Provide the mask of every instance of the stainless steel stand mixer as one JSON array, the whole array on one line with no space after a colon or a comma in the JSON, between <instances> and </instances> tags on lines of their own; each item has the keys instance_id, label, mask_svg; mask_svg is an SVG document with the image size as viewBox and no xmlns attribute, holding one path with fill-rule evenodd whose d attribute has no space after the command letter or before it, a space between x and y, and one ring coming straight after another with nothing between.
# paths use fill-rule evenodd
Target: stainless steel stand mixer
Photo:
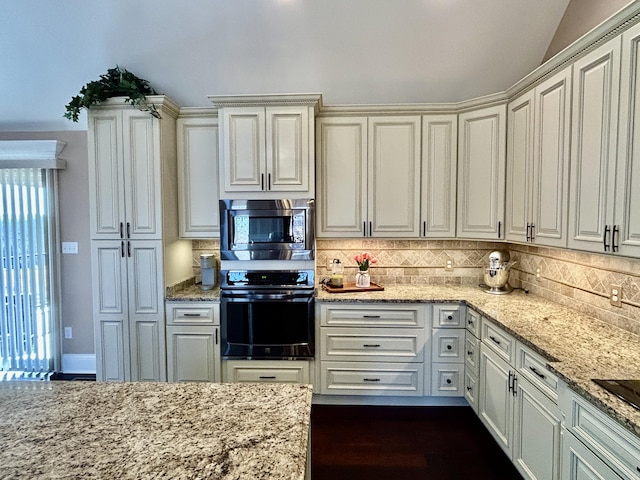
<instances>
[{"instance_id":1,"label":"stainless steel stand mixer","mask_svg":"<svg viewBox=\"0 0 640 480\"><path fill-rule=\"evenodd\" d=\"M516 263L515 261L511 262L509 253L505 251L494 251L489 254L489 265L484 272L484 282L486 287L484 291L491 294L509 294L513 289L508 283L509 277L509 269Z\"/></svg>"}]
</instances>

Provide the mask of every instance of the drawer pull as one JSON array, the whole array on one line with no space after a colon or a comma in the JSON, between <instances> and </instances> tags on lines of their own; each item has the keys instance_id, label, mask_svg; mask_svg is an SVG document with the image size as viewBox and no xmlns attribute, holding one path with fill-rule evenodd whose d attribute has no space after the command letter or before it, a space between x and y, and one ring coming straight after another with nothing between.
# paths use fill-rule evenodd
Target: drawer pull
<instances>
[{"instance_id":1,"label":"drawer pull","mask_svg":"<svg viewBox=\"0 0 640 480\"><path fill-rule=\"evenodd\" d=\"M259 376L260 379L276 379L276 376Z\"/></svg>"},{"instance_id":2,"label":"drawer pull","mask_svg":"<svg viewBox=\"0 0 640 480\"><path fill-rule=\"evenodd\" d=\"M472 391L472 387L471 386L467 386L466 389L468 391Z\"/></svg>"},{"instance_id":3,"label":"drawer pull","mask_svg":"<svg viewBox=\"0 0 640 480\"><path fill-rule=\"evenodd\" d=\"M450 379L446 379L446 383L449 384L453 383L452 382L452 380Z\"/></svg>"},{"instance_id":4,"label":"drawer pull","mask_svg":"<svg viewBox=\"0 0 640 480\"><path fill-rule=\"evenodd\" d=\"M363 315L363 318L381 318L381 316L379 315Z\"/></svg>"},{"instance_id":5,"label":"drawer pull","mask_svg":"<svg viewBox=\"0 0 640 480\"><path fill-rule=\"evenodd\" d=\"M538 371L535 367L531 366L529 366L529 369L539 377L542 379L546 378L546 376L542 373Z\"/></svg>"},{"instance_id":6,"label":"drawer pull","mask_svg":"<svg viewBox=\"0 0 640 480\"><path fill-rule=\"evenodd\" d=\"M380 382L380 379L378 378L364 378L363 380L366 382Z\"/></svg>"},{"instance_id":7,"label":"drawer pull","mask_svg":"<svg viewBox=\"0 0 640 480\"><path fill-rule=\"evenodd\" d=\"M500 341L493 336L489 336L489 337L492 341L498 345L502 344L501 343Z\"/></svg>"},{"instance_id":8,"label":"drawer pull","mask_svg":"<svg viewBox=\"0 0 640 480\"><path fill-rule=\"evenodd\" d=\"M471 357L472 355L473 357L473 351L469 350L467 351L467 355Z\"/></svg>"},{"instance_id":9,"label":"drawer pull","mask_svg":"<svg viewBox=\"0 0 640 480\"><path fill-rule=\"evenodd\" d=\"M378 348L382 346L379 344L363 344L363 347L368 348Z\"/></svg>"},{"instance_id":10,"label":"drawer pull","mask_svg":"<svg viewBox=\"0 0 640 480\"><path fill-rule=\"evenodd\" d=\"M184 313L183 316L186 317L199 317L202 315L199 313Z\"/></svg>"},{"instance_id":11,"label":"drawer pull","mask_svg":"<svg viewBox=\"0 0 640 480\"><path fill-rule=\"evenodd\" d=\"M447 317L447 321L448 319L449 321L453 320L453 316L452 315L448 315Z\"/></svg>"},{"instance_id":12,"label":"drawer pull","mask_svg":"<svg viewBox=\"0 0 640 480\"><path fill-rule=\"evenodd\" d=\"M452 349L452 345L447 345L447 350L451 350Z\"/></svg>"},{"instance_id":13,"label":"drawer pull","mask_svg":"<svg viewBox=\"0 0 640 480\"><path fill-rule=\"evenodd\" d=\"M467 325L473 325L474 323L475 322L471 319L468 319L467 323L469 324Z\"/></svg>"}]
</instances>

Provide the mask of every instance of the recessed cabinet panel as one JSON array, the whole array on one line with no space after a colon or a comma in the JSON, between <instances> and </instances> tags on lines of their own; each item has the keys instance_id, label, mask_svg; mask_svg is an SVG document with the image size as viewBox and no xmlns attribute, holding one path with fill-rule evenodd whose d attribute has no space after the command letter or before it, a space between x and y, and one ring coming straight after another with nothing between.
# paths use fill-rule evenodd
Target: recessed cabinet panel
<instances>
[{"instance_id":1,"label":"recessed cabinet panel","mask_svg":"<svg viewBox=\"0 0 640 480\"><path fill-rule=\"evenodd\" d=\"M125 242L117 241L103 241L99 243L92 243L92 259L94 311L96 315L118 315L123 316L127 314L128 308L126 302L127 276L126 265L123 260L123 256L125 249Z\"/></svg>"},{"instance_id":2,"label":"recessed cabinet panel","mask_svg":"<svg viewBox=\"0 0 640 480\"><path fill-rule=\"evenodd\" d=\"M322 362L321 373L322 379L321 394L369 395L423 396L423 365L418 363L414 364L370 363L359 364L355 362Z\"/></svg>"},{"instance_id":3,"label":"recessed cabinet panel","mask_svg":"<svg viewBox=\"0 0 640 480\"><path fill-rule=\"evenodd\" d=\"M321 326L363 326L374 327L378 326L397 327L424 327L426 315L425 307L421 305L412 306L408 305L401 308L395 307L388 305L378 305L367 307L356 305L347 305L337 306L324 304L321 307L322 314L321 319Z\"/></svg>"},{"instance_id":4,"label":"recessed cabinet panel","mask_svg":"<svg viewBox=\"0 0 640 480\"><path fill-rule=\"evenodd\" d=\"M329 360L358 361L419 362L423 362L424 329L362 329L352 328L348 329L340 328L325 328L321 338L322 357Z\"/></svg>"},{"instance_id":5,"label":"recessed cabinet panel","mask_svg":"<svg viewBox=\"0 0 640 480\"><path fill-rule=\"evenodd\" d=\"M205 382L213 382L219 379L217 374L220 366L219 350L216 349L216 340L218 336L217 327L187 326L170 326L166 327L167 335L167 375L170 382L194 381Z\"/></svg>"},{"instance_id":6,"label":"recessed cabinet panel","mask_svg":"<svg viewBox=\"0 0 640 480\"><path fill-rule=\"evenodd\" d=\"M433 329L432 340L432 362L464 363L465 329Z\"/></svg>"},{"instance_id":7,"label":"recessed cabinet panel","mask_svg":"<svg viewBox=\"0 0 640 480\"><path fill-rule=\"evenodd\" d=\"M271 191L309 190L308 180L309 176L309 161L300 161L300 159L309 159L310 142L308 129L309 121L307 108L303 109L296 107L282 107L276 110L267 108L266 138L267 142L267 150L271 159L270 165L267 166L267 179Z\"/></svg>"},{"instance_id":8,"label":"recessed cabinet panel","mask_svg":"<svg viewBox=\"0 0 640 480\"><path fill-rule=\"evenodd\" d=\"M431 396L443 396L458 397L464 395L464 365L456 363L435 363L432 365Z\"/></svg>"},{"instance_id":9,"label":"recessed cabinet panel","mask_svg":"<svg viewBox=\"0 0 640 480\"><path fill-rule=\"evenodd\" d=\"M129 262L129 288L131 292L129 296L130 302L130 314L134 316L143 315L162 315L163 299L161 286L162 272L162 247L161 242L128 242Z\"/></svg>"},{"instance_id":10,"label":"recessed cabinet panel","mask_svg":"<svg viewBox=\"0 0 640 480\"><path fill-rule=\"evenodd\" d=\"M264 176L265 148L264 138L265 126L265 108L246 108L223 108L223 120L226 131L223 136L223 157L229 160L225 162L224 191L259 191L263 190L265 180Z\"/></svg>"},{"instance_id":11,"label":"recessed cabinet panel","mask_svg":"<svg viewBox=\"0 0 640 480\"><path fill-rule=\"evenodd\" d=\"M309 366L309 362L305 361L253 361L249 360L233 361L229 360L224 362L225 376L223 381L233 383L310 383Z\"/></svg>"},{"instance_id":12,"label":"recessed cabinet panel","mask_svg":"<svg viewBox=\"0 0 640 480\"><path fill-rule=\"evenodd\" d=\"M96 360L102 375L103 381L129 381L129 359L128 352L125 352L125 347L128 343L128 336L123 321L117 320L105 320L98 323L101 332L97 338L100 342L96 347Z\"/></svg>"},{"instance_id":13,"label":"recessed cabinet panel","mask_svg":"<svg viewBox=\"0 0 640 480\"><path fill-rule=\"evenodd\" d=\"M132 372L137 381L166 381L165 369L160 366L165 364L164 331L164 323L158 320L147 320L145 321L135 321L132 323L131 344L132 362Z\"/></svg>"}]
</instances>

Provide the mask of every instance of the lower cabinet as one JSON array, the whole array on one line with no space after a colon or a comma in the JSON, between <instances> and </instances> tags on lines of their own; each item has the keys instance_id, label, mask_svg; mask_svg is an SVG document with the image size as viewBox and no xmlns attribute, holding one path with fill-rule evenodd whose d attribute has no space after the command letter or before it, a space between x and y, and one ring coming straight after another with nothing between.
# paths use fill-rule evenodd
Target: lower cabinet
<instances>
[{"instance_id":1,"label":"lower cabinet","mask_svg":"<svg viewBox=\"0 0 640 480\"><path fill-rule=\"evenodd\" d=\"M296 361L285 360L281 361L259 360L228 360L223 362L223 381L230 383L291 383L306 384L311 383L310 374L309 361L300 360Z\"/></svg>"},{"instance_id":2,"label":"lower cabinet","mask_svg":"<svg viewBox=\"0 0 640 480\"><path fill-rule=\"evenodd\" d=\"M478 378L480 370L480 342L479 338L482 318L481 315L470 308L467 308L465 325L466 329L464 352L465 371L464 382L464 396L467 401L476 414L478 414L478 395L479 391Z\"/></svg>"},{"instance_id":3,"label":"lower cabinet","mask_svg":"<svg viewBox=\"0 0 640 480\"><path fill-rule=\"evenodd\" d=\"M466 306L451 304L433 304L433 312L431 379L431 396L439 396L460 397L464 395L465 367L464 349L465 345L465 326Z\"/></svg>"},{"instance_id":4,"label":"lower cabinet","mask_svg":"<svg viewBox=\"0 0 640 480\"><path fill-rule=\"evenodd\" d=\"M562 450L562 480L621 480L619 476L592 452L579 441L567 430L563 429Z\"/></svg>"},{"instance_id":5,"label":"lower cabinet","mask_svg":"<svg viewBox=\"0 0 640 480\"><path fill-rule=\"evenodd\" d=\"M524 348L505 332L501 332L500 337L496 336L496 327L488 322L491 328L486 329L483 322L483 332L490 332L492 338L482 338L480 349L480 363L478 413L482 422L525 479L560 479L561 412L556 403L531 382L520 371L526 367L518 365L516 360L510 363L497 351L514 351ZM541 375L552 375L546 371ZM518 358L515 354L512 358Z\"/></svg>"},{"instance_id":6,"label":"lower cabinet","mask_svg":"<svg viewBox=\"0 0 640 480\"><path fill-rule=\"evenodd\" d=\"M220 357L220 332L219 307L218 303L194 301L195 302L170 302L166 303L167 379L171 382L221 382Z\"/></svg>"}]
</instances>

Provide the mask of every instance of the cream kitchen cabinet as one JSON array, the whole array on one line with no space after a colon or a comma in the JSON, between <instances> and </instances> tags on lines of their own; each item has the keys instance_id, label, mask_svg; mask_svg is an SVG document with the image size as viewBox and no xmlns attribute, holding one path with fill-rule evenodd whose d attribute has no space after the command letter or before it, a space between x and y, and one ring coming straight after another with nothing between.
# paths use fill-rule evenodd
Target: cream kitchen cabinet
<instances>
[{"instance_id":1,"label":"cream kitchen cabinet","mask_svg":"<svg viewBox=\"0 0 640 480\"><path fill-rule=\"evenodd\" d=\"M219 197L219 137L217 113L206 109L181 109L177 122L178 203L179 209L179 233L181 238L213 238L218 236L220 227L218 201Z\"/></svg>"},{"instance_id":2,"label":"cream kitchen cabinet","mask_svg":"<svg viewBox=\"0 0 640 480\"><path fill-rule=\"evenodd\" d=\"M510 241L527 242L558 247L566 247L568 203L571 91L571 66L550 78L512 102L508 106L507 173L505 238Z\"/></svg>"},{"instance_id":3,"label":"cream kitchen cabinet","mask_svg":"<svg viewBox=\"0 0 640 480\"><path fill-rule=\"evenodd\" d=\"M465 343L465 332L466 306L455 304L434 304L433 309L433 325L431 339L431 367L430 392L432 396L444 396L453 397L464 396L465 370L465 357L464 353Z\"/></svg>"},{"instance_id":4,"label":"cream kitchen cabinet","mask_svg":"<svg viewBox=\"0 0 640 480\"><path fill-rule=\"evenodd\" d=\"M428 314L425 306L416 304L388 305L359 303L355 304L321 304L320 309L320 328L317 336L320 340L319 359L319 393L327 395L352 395L407 396L420 397L424 395L424 361L429 358L425 346L425 330Z\"/></svg>"},{"instance_id":5,"label":"cream kitchen cabinet","mask_svg":"<svg viewBox=\"0 0 640 480\"><path fill-rule=\"evenodd\" d=\"M154 96L148 98L157 108L162 118L158 119L127 104L123 98L112 99L90 109L88 115L88 143L93 301L94 330L98 380L137 381L166 381L164 310L163 300L166 275L164 271L166 245L178 239L176 185L176 119L178 108L168 97ZM182 275L178 268L169 275Z\"/></svg>"},{"instance_id":6,"label":"cream kitchen cabinet","mask_svg":"<svg viewBox=\"0 0 640 480\"><path fill-rule=\"evenodd\" d=\"M464 392L464 396L476 414L478 414L478 401L479 387L478 380L480 368L480 340L479 340L482 318L480 314L467 306L465 323L466 331L464 351L465 365Z\"/></svg>"},{"instance_id":7,"label":"cream kitchen cabinet","mask_svg":"<svg viewBox=\"0 0 640 480\"><path fill-rule=\"evenodd\" d=\"M220 130L220 194L222 198L315 198L314 139L314 127L315 111L320 99L319 95L280 95L257 96L210 96L211 101L219 108Z\"/></svg>"},{"instance_id":8,"label":"cream kitchen cabinet","mask_svg":"<svg viewBox=\"0 0 640 480\"><path fill-rule=\"evenodd\" d=\"M221 382L220 335L220 327L219 304L212 302L167 302L166 307L167 376L168 381L177 382Z\"/></svg>"},{"instance_id":9,"label":"cream kitchen cabinet","mask_svg":"<svg viewBox=\"0 0 640 480\"><path fill-rule=\"evenodd\" d=\"M618 128L618 110L620 75L621 40L619 35L573 63L573 93L571 165L569 232L568 247L597 252L611 252L617 239L619 226L614 225L614 205L616 185L616 159Z\"/></svg>"},{"instance_id":10,"label":"cream kitchen cabinet","mask_svg":"<svg viewBox=\"0 0 640 480\"><path fill-rule=\"evenodd\" d=\"M504 238L504 214L506 150L506 106L487 107L459 114L458 142L457 237L495 240Z\"/></svg>"},{"instance_id":11,"label":"cream kitchen cabinet","mask_svg":"<svg viewBox=\"0 0 640 480\"><path fill-rule=\"evenodd\" d=\"M418 237L420 232L420 116L399 116L391 115L382 117L324 117L317 120L317 174L319 189L317 205L317 237Z\"/></svg>"},{"instance_id":12,"label":"cream kitchen cabinet","mask_svg":"<svg viewBox=\"0 0 640 480\"><path fill-rule=\"evenodd\" d=\"M230 383L288 383L307 384L311 383L310 368L310 361L302 360L225 360L223 363L223 381Z\"/></svg>"},{"instance_id":13,"label":"cream kitchen cabinet","mask_svg":"<svg viewBox=\"0 0 640 480\"><path fill-rule=\"evenodd\" d=\"M426 115L422 117L422 133L421 212L421 236L431 238L455 238L456 220L457 148L457 114L449 115Z\"/></svg>"},{"instance_id":14,"label":"cream kitchen cabinet","mask_svg":"<svg viewBox=\"0 0 640 480\"><path fill-rule=\"evenodd\" d=\"M518 346L514 338L484 318L482 325L482 335L480 353L478 411L479 417L502 449L509 457L525 479L560 479L560 469L561 414L557 404L544 394L524 375L518 375L519 371L528 367L517 362ZM552 375L545 370L544 375ZM528 350L529 356L534 354Z\"/></svg>"}]
</instances>

